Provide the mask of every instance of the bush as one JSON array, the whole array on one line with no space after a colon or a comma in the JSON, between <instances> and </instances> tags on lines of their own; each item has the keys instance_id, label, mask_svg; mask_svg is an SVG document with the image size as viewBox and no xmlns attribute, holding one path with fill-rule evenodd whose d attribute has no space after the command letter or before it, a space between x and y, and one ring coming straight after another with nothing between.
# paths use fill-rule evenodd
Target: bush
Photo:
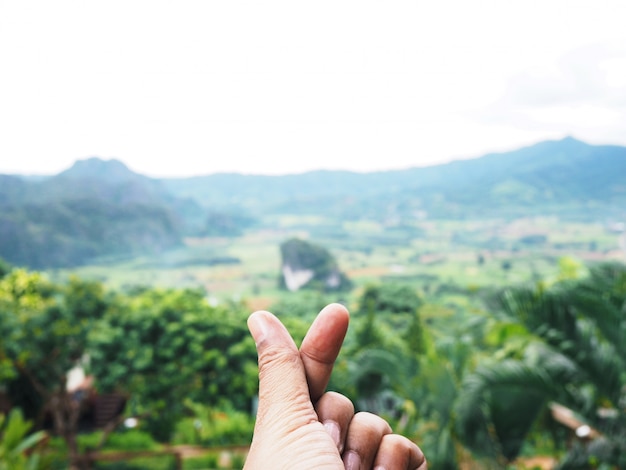
<instances>
[{"instance_id":1,"label":"bush","mask_svg":"<svg viewBox=\"0 0 626 470\"><path fill-rule=\"evenodd\" d=\"M128 461L97 463L94 468L97 470L172 470L176 468L175 459L173 456L161 456L149 457L142 457L128 460Z\"/></svg>"},{"instance_id":2,"label":"bush","mask_svg":"<svg viewBox=\"0 0 626 470\"><path fill-rule=\"evenodd\" d=\"M219 459L218 455L214 454L209 454L204 456L186 459L183 462L183 470L199 470L214 469L218 468L218 463Z\"/></svg>"},{"instance_id":3,"label":"bush","mask_svg":"<svg viewBox=\"0 0 626 470\"><path fill-rule=\"evenodd\" d=\"M131 451L136 450L155 450L160 446L149 433L138 429L132 429L130 430L124 430L112 433L108 437L103 446L103 450ZM91 449L95 449L99 443L102 435L101 431L94 432L77 436L78 445L81 452Z\"/></svg>"},{"instance_id":4,"label":"bush","mask_svg":"<svg viewBox=\"0 0 626 470\"><path fill-rule=\"evenodd\" d=\"M209 445L246 445L251 442L254 425L254 420L249 414L231 409L224 411L187 401L184 403L190 410L193 416L180 420L177 424L172 442L176 444Z\"/></svg>"},{"instance_id":5,"label":"bush","mask_svg":"<svg viewBox=\"0 0 626 470\"><path fill-rule=\"evenodd\" d=\"M105 445L105 449L126 450L156 450L159 446L149 433L136 429L131 430L114 433L110 435Z\"/></svg>"},{"instance_id":6,"label":"bush","mask_svg":"<svg viewBox=\"0 0 626 470\"><path fill-rule=\"evenodd\" d=\"M203 456L183 460L183 470L200 470L223 469L236 469L238 470L243 468L245 461L245 455L238 453L231 454L230 459L230 465L222 463L220 466L220 456L214 452Z\"/></svg>"},{"instance_id":7,"label":"bush","mask_svg":"<svg viewBox=\"0 0 626 470\"><path fill-rule=\"evenodd\" d=\"M32 426L32 422L25 420L21 409L13 409L6 418L0 413L0 470L8 470L37 469L39 466L40 456L38 452L33 452L28 455L28 452L34 450L39 443L45 438L46 434L42 431L30 433Z\"/></svg>"}]
</instances>

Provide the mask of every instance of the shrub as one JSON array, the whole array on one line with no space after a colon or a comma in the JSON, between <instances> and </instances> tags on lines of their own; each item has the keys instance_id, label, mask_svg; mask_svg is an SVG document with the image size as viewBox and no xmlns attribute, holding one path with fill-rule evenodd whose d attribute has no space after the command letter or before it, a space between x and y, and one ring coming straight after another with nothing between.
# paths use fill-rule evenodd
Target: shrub
<instances>
[{"instance_id":1,"label":"shrub","mask_svg":"<svg viewBox=\"0 0 626 470\"><path fill-rule=\"evenodd\" d=\"M188 401L184 403L192 413L190 417L180 420L177 424L173 439L173 444L216 445L245 445L251 441L254 424L254 420L249 414L231 409L220 410Z\"/></svg>"},{"instance_id":2,"label":"shrub","mask_svg":"<svg viewBox=\"0 0 626 470\"><path fill-rule=\"evenodd\" d=\"M183 470L199 470L214 469L218 468L218 464L219 458L217 454L210 454L199 457L191 458L183 460Z\"/></svg>"},{"instance_id":3,"label":"shrub","mask_svg":"<svg viewBox=\"0 0 626 470\"><path fill-rule=\"evenodd\" d=\"M45 433L41 431L29 434L32 424L30 421L25 420L20 409L13 409L6 419L4 415L0 414L0 470L36 470L39 466L40 455L37 451L26 456L26 452L32 450L39 442L45 438Z\"/></svg>"}]
</instances>

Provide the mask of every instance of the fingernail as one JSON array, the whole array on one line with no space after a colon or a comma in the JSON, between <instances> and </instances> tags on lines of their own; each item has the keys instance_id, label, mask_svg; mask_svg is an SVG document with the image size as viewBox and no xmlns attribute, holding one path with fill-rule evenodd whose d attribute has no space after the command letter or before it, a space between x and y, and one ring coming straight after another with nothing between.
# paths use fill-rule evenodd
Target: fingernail
<instances>
[{"instance_id":1,"label":"fingernail","mask_svg":"<svg viewBox=\"0 0 626 470\"><path fill-rule=\"evenodd\" d=\"M360 470L361 460L359 454L353 451L348 451L344 456L345 470Z\"/></svg>"},{"instance_id":2,"label":"fingernail","mask_svg":"<svg viewBox=\"0 0 626 470\"><path fill-rule=\"evenodd\" d=\"M326 431L330 436L341 454L342 451L340 433L340 429L337 423L331 420L326 420L323 424Z\"/></svg>"},{"instance_id":3,"label":"fingernail","mask_svg":"<svg viewBox=\"0 0 626 470\"><path fill-rule=\"evenodd\" d=\"M261 312L254 312L248 319L248 327L254 339L257 346L264 340L267 334L268 327L267 322L264 316Z\"/></svg>"},{"instance_id":4,"label":"fingernail","mask_svg":"<svg viewBox=\"0 0 626 470\"><path fill-rule=\"evenodd\" d=\"M387 469L383 466L379 466L381 465L374 467L374 469L372 470L385 470Z\"/></svg>"}]
</instances>

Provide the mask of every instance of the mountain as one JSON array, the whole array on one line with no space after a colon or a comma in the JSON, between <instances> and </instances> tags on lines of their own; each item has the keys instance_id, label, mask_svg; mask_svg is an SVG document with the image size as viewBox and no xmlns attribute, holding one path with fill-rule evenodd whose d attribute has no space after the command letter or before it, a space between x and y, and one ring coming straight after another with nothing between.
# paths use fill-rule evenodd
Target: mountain
<instances>
[{"instance_id":1,"label":"mountain","mask_svg":"<svg viewBox=\"0 0 626 470\"><path fill-rule=\"evenodd\" d=\"M16 200L23 199L27 191L28 184L19 177L15 176L0 174L0 205L8 203L11 201Z\"/></svg>"},{"instance_id":2,"label":"mountain","mask_svg":"<svg viewBox=\"0 0 626 470\"><path fill-rule=\"evenodd\" d=\"M217 174L192 178L161 180L173 194L192 198L200 204L212 207L246 210L255 213L306 213L332 215L348 218L402 216L425 211L432 217L465 217L475 215L517 215L529 212L535 213L584 212L593 207L599 211L618 209L626 203L626 148L618 146L596 146L568 137L561 140L543 142L510 152L489 154L475 159L457 161L438 166L362 174L342 171L316 171L298 175L270 176L231 174Z\"/></svg>"},{"instance_id":3,"label":"mountain","mask_svg":"<svg viewBox=\"0 0 626 470\"><path fill-rule=\"evenodd\" d=\"M626 147L606 145L591 145L570 137L557 141L546 141L510 152L488 154L479 158L430 167L380 172L315 171L297 175L273 176L218 174L189 178L156 180L133 172L120 161L92 158L76 162L70 169L48 178L30 178L0 174L0 256L13 263L37 268L74 265L92 262L95 258L160 252L180 244L183 236L236 236L256 220L275 214L323 215L328 221L328 230L332 230L333 220L370 219L398 224L418 218L464 218L513 217L547 214L597 220L623 213L626 202Z\"/></svg>"},{"instance_id":4,"label":"mountain","mask_svg":"<svg viewBox=\"0 0 626 470\"><path fill-rule=\"evenodd\" d=\"M598 216L602 217L604 211L620 210L626 201L626 182L623 177L626 173L626 148L617 146L595 146L569 137L562 140L544 142L511 152L492 154L473 160L460 161L441 166L415 170L415 185L406 191L425 199L428 211L439 210L447 215L476 214L518 215L525 213L567 213L589 214L590 208L599 211Z\"/></svg>"},{"instance_id":5,"label":"mountain","mask_svg":"<svg viewBox=\"0 0 626 470\"><path fill-rule=\"evenodd\" d=\"M39 268L71 266L87 263L98 257L123 256L162 252L179 244L182 236L206 217L206 211L191 200L183 200L169 194L160 182L132 172L121 162L114 160L105 161L95 158L77 162L69 169L57 175L40 180L23 180L14 176L0 175L0 256L13 264Z\"/></svg>"},{"instance_id":6,"label":"mountain","mask_svg":"<svg viewBox=\"0 0 626 470\"><path fill-rule=\"evenodd\" d=\"M49 200L65 200L75 198L90 198L103 199L116 204L170 204L175 199L167 191L161 182L133 172L120 161L115 159L105 160L94 157L88 159L76 161L71 168L35 184L38 189L38 199L42 194Z\"/></svg>"}]
</instances>

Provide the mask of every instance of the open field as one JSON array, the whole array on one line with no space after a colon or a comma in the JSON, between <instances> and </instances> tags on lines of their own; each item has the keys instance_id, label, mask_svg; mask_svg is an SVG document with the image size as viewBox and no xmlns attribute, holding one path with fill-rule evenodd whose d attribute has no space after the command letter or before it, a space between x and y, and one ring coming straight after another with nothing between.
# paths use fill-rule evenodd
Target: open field
<instances>
[{"instance_id":1,"label":"open field","mask_svg":"<svg viewBox=\"0 0 626 470\"><path fill-rule=\"evenodd\" d=\"M53 278L64 278L72 274L101 281L110 287L122 289L139 285L202 288L215 301L244 299L255 305L267 305L282 295L277 286L280 269L279 244L290 237L305 238L330 250L337 259L340 267L358 287L385 279L410 283L426 293L437 285L448 284L466 288L507 285L558 276L558 260L566 256L582 264L605 260L626 260L626 253L620 245L622 234L612 232L601 224L587 224L561 221L555 218L538 218L511 220L427 220L386 226L369 221L347 222L337 225L320 218L285 216L266 222L266 227L253 230L238 238L217 238L187 239L183 247L158 256L114 261L67 270L57 270L50 273Z\"/></svg>"}]
</instances>

